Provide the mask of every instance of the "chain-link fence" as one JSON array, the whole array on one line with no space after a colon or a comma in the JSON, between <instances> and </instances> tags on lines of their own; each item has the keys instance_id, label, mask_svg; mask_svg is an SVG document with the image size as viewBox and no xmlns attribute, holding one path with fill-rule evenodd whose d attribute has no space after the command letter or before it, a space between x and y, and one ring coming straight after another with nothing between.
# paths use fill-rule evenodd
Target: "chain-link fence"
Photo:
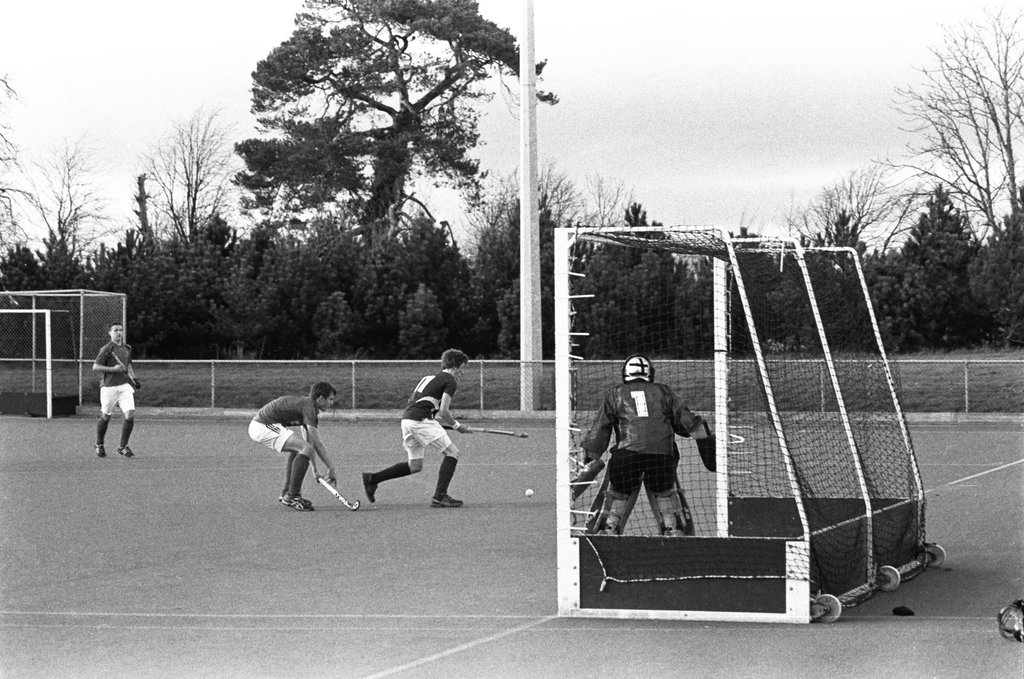
<instances>
[{"instance_id":1,"label":"chain-link fence","mask_svg":"<svg viewBox=\"0 0 1024 679\"><path fill-rule=\"evenodd\" d=\"M179 407L255 409L281 394L305 394L313 382L326 379L338 389L337 410L372 410L401 411L418 379L441 368L437 360L407 361L332 360L317 361L199 360L134 360L135 369L146 388L136 397L140 407ZM902 400L906 412L965 413L1024 413L1024 359L974 359L960 360L894 359L902 385ZM458 412L520 409L520 362L515 360L473 360L464 372L452 407ZM542 378L538 411L554 411L554 362L539 362ZM695 411L708 412L712 407L706 384L677 385ZM85 403L98 403L98 388L93 377L83 399ZM673 371L672 361L660 361L657 369L667 377Z\"/></svg>"}]
</instances>

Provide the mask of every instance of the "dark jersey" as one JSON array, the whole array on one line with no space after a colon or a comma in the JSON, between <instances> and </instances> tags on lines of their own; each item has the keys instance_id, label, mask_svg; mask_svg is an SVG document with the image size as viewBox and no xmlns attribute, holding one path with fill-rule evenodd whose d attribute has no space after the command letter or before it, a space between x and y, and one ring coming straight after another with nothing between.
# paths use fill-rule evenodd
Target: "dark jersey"
<instances>
[{"instance_id":1,"label":"dark jersey","mask_svg":"<svg viewBox=\"0 0 1024 679\"><path fill-rule=\"evenodd\" d=\"M275 399L261 408L254 419L258 422L265 424L278 424L288 427L301 425L318 427L318 414L313 398L287 395Z\"/></svg>"},{"instance_id":2,"label":"dark jersey","mask_svg":"<svg viewBox=\"0 0 1024 679\"><path fill-rule=\"evenodd\" d=\"M118 358L126 366L131 365L132 348L126 344L119 345L110 340L101 347L94 362L102 366L115 367L119 365ZM119 386L130 382L127 372L102 372L102 386L106 387Z\"/></svg>"},{"instance_id":3,"label":"dark jersey","mask_svg":"<svg viewBox=\"0 0 1024 679\"><path fill-rule=\"evenodd\" d=\"M591 428L583 442L583 448L591 458L598 458L605 452L613 431L616 437L613 452L621 451L666 455L675 455L674 435L688 436L692 428L701 420L682 403L667 385L637 380L617 386L607 392Z\"/></svg>"},{"instance_id":4,"label":"dark jersey","mask_svg":"<svg viewBox=\"0 0 1024 679\"><path fill-rule=\"evenodd\" d=\"M437 374L423 377L415 388L402 415L403 419L423 420L434 418L440 406L442 396L446 393L453 397L457 389L457 379L450 373L442 371Z\"/></svg>"}]
</instances>

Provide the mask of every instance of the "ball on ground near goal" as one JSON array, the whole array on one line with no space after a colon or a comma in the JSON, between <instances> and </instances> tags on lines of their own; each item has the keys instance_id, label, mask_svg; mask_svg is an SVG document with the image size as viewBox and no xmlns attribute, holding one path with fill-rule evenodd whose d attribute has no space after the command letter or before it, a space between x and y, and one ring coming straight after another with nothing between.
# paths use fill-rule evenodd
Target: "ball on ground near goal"
<instances>
[{"instance_id":1,"label":"ball on ground near goal","mask_svg":"<svg viewBox=\"0 0 1024 679\"><path fill-rule=\"evenodd\" d=\"M533 489L528 488L525 492L525 496L527 497L531 497L535 494L534 493Z\"/></svg>"}]
</instances>

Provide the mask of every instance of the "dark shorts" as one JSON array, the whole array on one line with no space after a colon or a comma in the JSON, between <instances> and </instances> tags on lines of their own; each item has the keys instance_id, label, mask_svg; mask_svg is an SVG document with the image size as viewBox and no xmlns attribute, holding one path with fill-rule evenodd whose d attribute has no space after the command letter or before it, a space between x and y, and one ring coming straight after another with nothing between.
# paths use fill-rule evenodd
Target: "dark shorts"
<instances>
[{"instance_id":1,"label":"dark shorts","mask_svg":"<svg viewBox=\"0 0 1024 679\"><path fill-rule=\"evenodd\" d=\"M678 458L670 455L623 452L613 453L610 462L608 472L611 488L617 492L628 495L639 489L642 482L651 493L661 493L674 489Z\"/></svg>"}]
</instances>

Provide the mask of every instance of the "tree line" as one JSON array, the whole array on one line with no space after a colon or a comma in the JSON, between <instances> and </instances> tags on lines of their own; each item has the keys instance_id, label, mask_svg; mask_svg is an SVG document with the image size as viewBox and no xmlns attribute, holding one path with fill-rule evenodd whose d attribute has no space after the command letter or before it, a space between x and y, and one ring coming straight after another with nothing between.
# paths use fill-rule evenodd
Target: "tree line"
<instances>
[{"instance_id":1,"label":"tree line","mask_svg":"<svg viewBox=\"0 0 1024 679\"><path fill-rule=\"evenodd\" d=\"M127 293L128 323L142 356L150 358L420 358L438 355L445 347L457 345L478 358L516 358L519 345L519 207L513 204L501 220L478 232L467 254L448 230L421 216L396 233L370 239L358 230L330 218L311 222L301 232L262 228L242 237L222 220L211 221L194 239L147 240L130 230L114 247L101 247L82 258L57 250L38 252L23 246L9 248L0 261L0 285L9 290L84 288ZM964 215L953 205L948 190L938 186L901 246L884 251L861 251L865 275L882 330L893 352L1024 346L1024 215L1019 211L1005 217L983 242L974 238ZM622 296L624 287L644 282L648 308L631 308L639 331L664 308L674 308L688 329L677 333L678 356L708 356L712 346L711 325L702 315L711 274L709 263L668 257L624 257L599 251L589 259L588 292L611 303ZM542 314L545 359L553 357L553 228L575 224L557 222L546 193L541 196ZM634 202L623 219L628 225L645 226L647 214ZM587 322L594 329L613 322L597 314ZM605 314L622 313L612 303Z\"/></svg>"}]
</instances>

